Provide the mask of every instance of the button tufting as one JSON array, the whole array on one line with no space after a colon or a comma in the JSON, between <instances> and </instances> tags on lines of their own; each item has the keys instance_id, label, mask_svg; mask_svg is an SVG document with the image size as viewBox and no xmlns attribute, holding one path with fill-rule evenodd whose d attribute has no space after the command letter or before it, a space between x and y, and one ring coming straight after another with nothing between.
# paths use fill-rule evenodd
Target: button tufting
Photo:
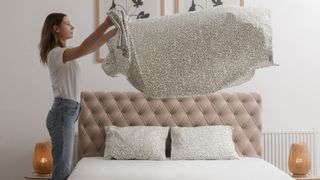
<instances>
[{"instance_id":1,"label":"button tufting","mask_svg":"<svg viewBox=\"0 0 320 180\"><path fill-rule=\"evenodd\" d=\"M105 93L101 94L93 92L82 92L81 97L82 102L81 103L83 110L79 118L79 138L83 138L80 145L80 157L91 155L100 156L104 148L104 142L98 139L103 139L104 125L127 126L141 125L144 121L139 120L138 115L152 116L156 120L147 121L145 125L149 126L170 126L177 125L182 127L187 126L198 126L210 123L211 125L226 124L231 124L234 128L234 142L239 153L248 156L254 156L259 155L260 139L256 137L261 134L262 125L261 127L260 110L260 97L256 95L252 99L252 95L244 93L235 95L226 93L203 96L191 98L170 98L161 100L149 98L138 93L126 94L120 93ZM144 102L147 106L145 110L139 109L141 104L137 104L137 109L126 106L134 101L139 102ZM192 119L193 115L196 118L202 114L207 117L198 120ZM194 106L194 102L201 104L201 107ZM102 148L100 153L95 151ZM247 110L251 113L241 110L243 109ZM162 101L167 103L163 106ZM248 149L243 147L249 145ZM251 136L249 139L247 135Z\"/></svg>"}]
</instances>

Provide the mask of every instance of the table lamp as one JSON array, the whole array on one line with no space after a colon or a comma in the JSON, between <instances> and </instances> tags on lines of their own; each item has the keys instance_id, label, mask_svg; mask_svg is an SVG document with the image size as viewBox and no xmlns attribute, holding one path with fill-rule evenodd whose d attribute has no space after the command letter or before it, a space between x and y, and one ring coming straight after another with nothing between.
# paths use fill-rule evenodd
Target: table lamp
<instances>
[{"instance_id":1,"label":"table lamp","mask_svg":"<svg viewBox=\"0 0 320 180\"><path fill-rule=\"evenodd\" d=\"M51 148L52 150L51 142L49 141L44 141L46 142L42 142L36 143L34 153L33 159L33 163L34 173L39 176L43 176L51 174L52 168L52 159Z\"/></svg>"},{"instance_id":2,"label":"table lamp","mask_svg":"<svg viewBox=\"0 0 320 180\"><path fill-rule=\"evenodd\" d=\"M307 173L309 172L311 167L310 158L310 153L309 153L307 145L304 143L294 143L291 145L288 163L289 169L292 173L294 178L295 177L306 177Z\"/></svg>"}]
</instances>

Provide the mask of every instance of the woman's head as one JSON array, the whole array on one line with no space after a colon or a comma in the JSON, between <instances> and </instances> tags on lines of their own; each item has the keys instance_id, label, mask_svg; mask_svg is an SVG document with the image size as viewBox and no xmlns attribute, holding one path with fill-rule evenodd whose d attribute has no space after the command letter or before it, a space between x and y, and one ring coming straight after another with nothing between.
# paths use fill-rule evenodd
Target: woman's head
<instances>
[{"instance_id":1,"label":"woman's head","mask_svg":"<svg viewBox=\"0 0 320 180\"><path fill-rule=\"evenodd\" d=\"M61 47L65 47L66 40L72 38L73 36L73 31L74 27L70 24L70 20L69 19L65 14L61 13L52 13L47 16L43 25L41 35L41 39L39 45L41 61L44 64L48 63L47 62L47 56L50 50L57 46Z\"/></svg>"}]
</instances>

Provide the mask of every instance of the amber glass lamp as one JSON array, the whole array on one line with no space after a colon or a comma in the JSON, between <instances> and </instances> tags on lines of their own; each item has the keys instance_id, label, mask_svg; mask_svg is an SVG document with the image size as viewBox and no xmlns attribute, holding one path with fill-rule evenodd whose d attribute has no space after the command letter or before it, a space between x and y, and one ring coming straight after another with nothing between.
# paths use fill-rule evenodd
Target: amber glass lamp
<instances>
[{"instance_id":1,"label":"amber glass lamp","mask_svg":"<svg viewBox=\"0 0 320 180\"><path fill-rule=\"evenodd\" d=\"M51 148L52 150L51 142L49 141L44 141L46 142L42 142L36 143L34 153L33 159L33 163L34 173L39 176L43 176L50 175L52 170L52 159Z\"/></svg>"},{"instance_id":2,"label":"amber glass lamp","mask_svg":"<svg viewBox=\"0 0 320 180\"><path fill-rule=\"evenodd\" d=\"M304 143L294 143L291 145L288 163L289 169L292 173L294 178L295 177L306 177L307 174L310 170L311 166L310 153L309 153L307 145Z\"/></svg>"}]
</instances>

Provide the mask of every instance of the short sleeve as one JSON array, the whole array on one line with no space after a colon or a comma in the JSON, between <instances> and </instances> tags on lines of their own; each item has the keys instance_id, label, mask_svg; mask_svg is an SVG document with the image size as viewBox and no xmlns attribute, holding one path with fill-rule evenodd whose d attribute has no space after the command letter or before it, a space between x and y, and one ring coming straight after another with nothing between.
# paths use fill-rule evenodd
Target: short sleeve
<instances>
[{"instance_id":1,"label":"short sleeve","mask_svg":"<svg viewBox=\"0 0 320 180\"><path fill-rule=\"evenodd\" d=\"M57 69L58 68L64 64L63 61L63 54L66 48L57 47L53 49L49 52L48 57L48 66L53 69Z\"/></svg>"}]
</instances>

